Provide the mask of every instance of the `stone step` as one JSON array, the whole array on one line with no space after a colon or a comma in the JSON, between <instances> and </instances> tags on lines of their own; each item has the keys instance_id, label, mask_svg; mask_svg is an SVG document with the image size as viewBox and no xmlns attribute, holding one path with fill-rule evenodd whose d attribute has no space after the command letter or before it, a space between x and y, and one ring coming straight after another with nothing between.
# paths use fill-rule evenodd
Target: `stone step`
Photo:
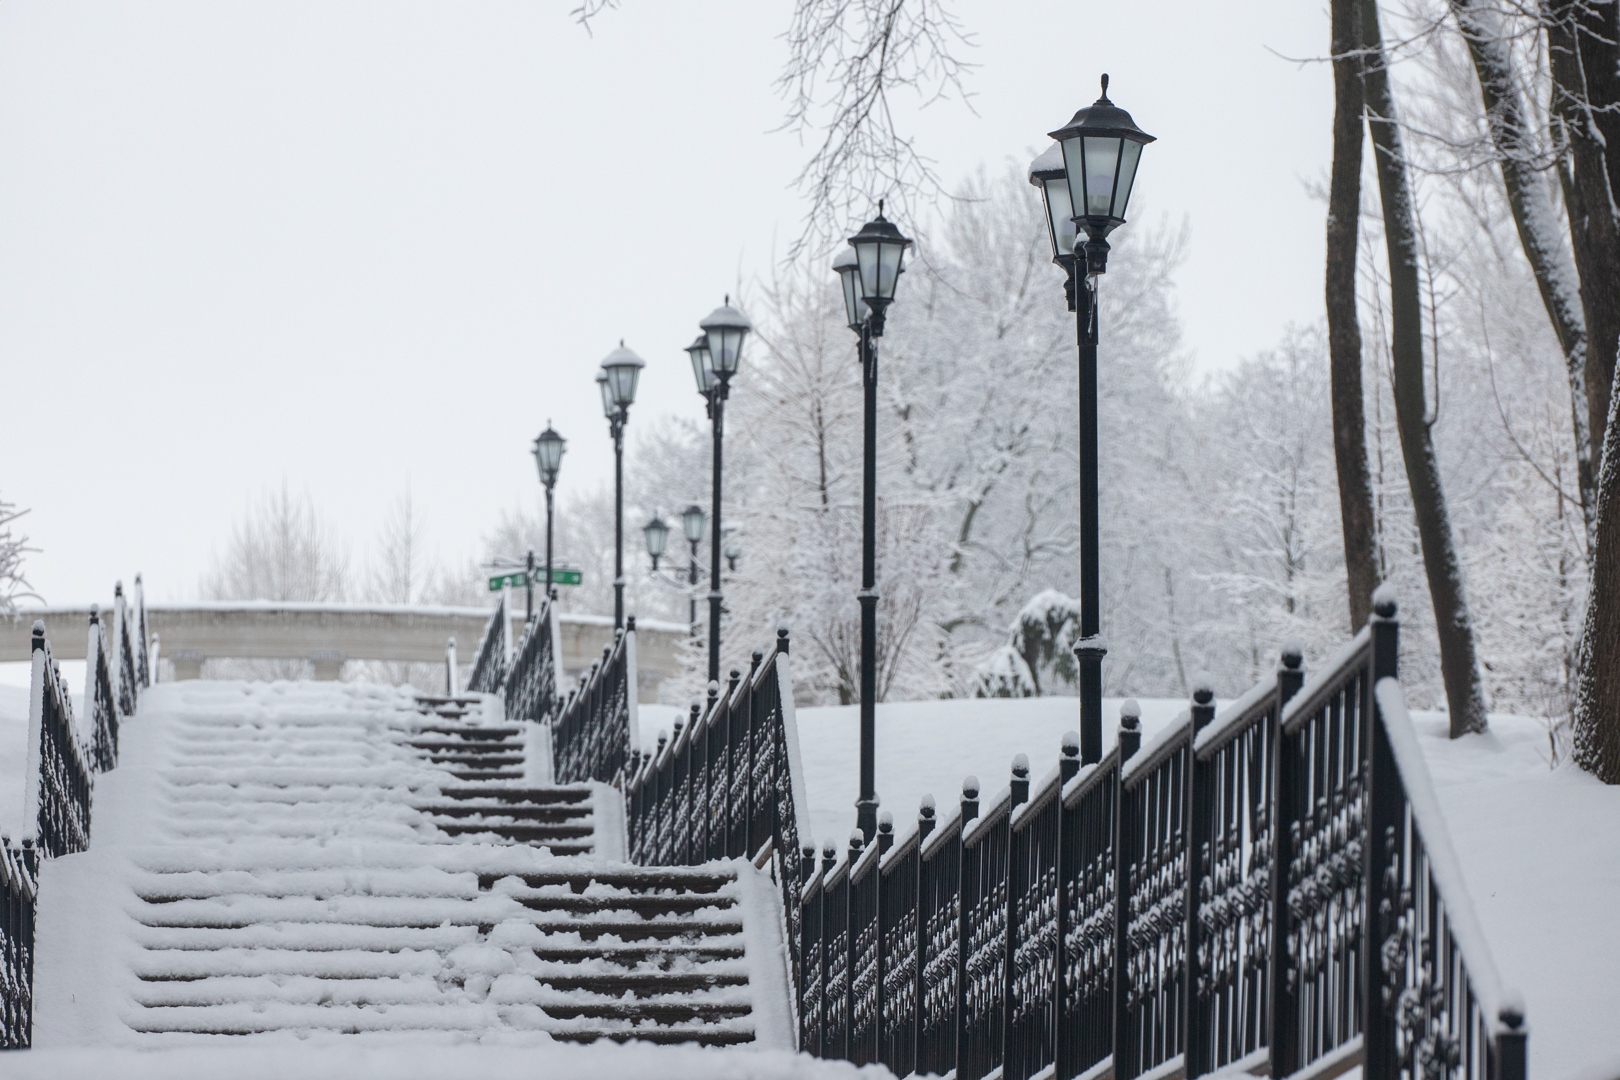
<instances>
[{"instance_id":1,"label":"stone step","mask_svg":"<svg viewBox=\"0 0 1620 1080\"><path fill-rule=\"evenodd\" d=\"M456 818L484 817L491 819L510 819L542 823L563 824L591 817L592 809L588 803L543 804L539 805L518 803L476 802L469 801L453 803L418 804L415 809L435 817Z\"/></svg>"},{"instance_id":2,"label":"stone step","mask_svg":"<svg viewBox=\"0 0 1620 1080\"><path fill-rule=\"evenodd\" d=\"M479 887L486 890L503 877L517 877L529 888L536 889L568 884L576 893L583 892L592 884L599 884L618 889L647 892L666 890L712 893L736 881L733 874L686 870L682 868L649 868L626 866L527 873L512 875L479 874Z\"/></svg>"},{"instance_id":3,"label":"stone step","mask_svg":"<svg viewBox=\"0 0 1620 1080\"><path fill-rule=\"evenodd\" d=\"M574 895L560 896L549 893L531 893L524 890L505 893L532 910L562 912L585 915L593 915L614 912L635 913L647 918L662 916L687 915L711 909L725 910L735 906L735 899L728 896L689 894L656 896L642 895L591 897Z\"/></svg>"},{"instance_id":4,"label":"stone step","mask_svg":"<svg viewBox=\"0 0 1620 1080\"><path fill-rule=\"evenodd\" d=\"M587 1043L604 1039L620 1043L634 1041L665 1045L686 1044L721 1047L744 1044L754 1041L753 1031L720 1028L672 1026L664 1027L638 1028L632 1031L576 1029L550 1032L551 1038L558 1041Z\"/></svg>"},{"instance_id":5,"label":"stone step","mask_svg":"<svg viewBox=\"0 0 1620 1080\"><path fill-rule=\"evenodd\" d=\"M489 833L500 836L515 843L527 843L552 848L556 854L554 842L560 842L572 848L594 836L594 826L588 821L581 823L547 824L505 823L490 821L448 821L434 821L435 826L449 836L465 836ZM588 842L583 844L588 850L591 846Z\"/></svg>"},{"instance_id":6,"label":"stone step","mask_svg":"<svg viewBox=\"0 0 1620 1080\"><path fill-rule=\"evenodd\" d=\"M441 797L460 800L488 800L539 805L578 803L590 803L591 789L583 786L564 786L541 788L527 788L507 786L450 786L440 785L438 789Z\"/></svg>"}]
</instances>

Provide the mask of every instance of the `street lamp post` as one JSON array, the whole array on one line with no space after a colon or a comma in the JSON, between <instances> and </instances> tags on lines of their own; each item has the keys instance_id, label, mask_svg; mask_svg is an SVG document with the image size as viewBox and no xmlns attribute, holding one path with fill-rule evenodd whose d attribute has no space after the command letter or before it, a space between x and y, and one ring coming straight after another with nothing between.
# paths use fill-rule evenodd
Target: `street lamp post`
<instances>
[{"instance_id":1,"label":"street lamp post","mask_svg":"<svg viewBox=\"0 0 1620 1080\"><path fill-rule=\"evenodd\" d=\"M566 450L566 440L553 429L548 418L548 427L534 440L533 451L546 497L546 535L544 595L551 596L553 561L553 495L562 457ZM530 570L531 582L533 577L532 555L531 551ZM530 606L532 612L532 583L530 589Z\"/></svg>"},{"instance_id":2,"label":"street lamp post","mask_svg":"<svg viewBox=\"0 0 1620 1080\"><path fill-rule=\"evenodd\" d=\"M876 340L882 335L886 308L892 302L905 252L912 242L882 215L883 204L880 199L878 216L848 241L850 246L836 258L832 267L841 279L848 325L858 334L864 393L864 434L862 546L862 587L857 595L861 613L860 692L860 793L856 803L858 827L869 844L876 836L878 797L875 791L876 606L879 598L875 582L876 429L878 369Z\"/></svg>"},{"instance_id":3,"label":"street lamp post","mask_svg":"<svg viewBox=\"0 0 1620 1080\"><path fill-rule=\"evenodd\" d=\"M701 541L705 523L705 514L701 506L691 503L682 514L683 533L689 545L690 553L688 572L689 598L689 625L694 636L696 631L696 587L699 580L700 569L697 560L698 548Z\"/></svg>"},{"instance_id":4,"label":"street lamp post","mask_svg":"<svg viewBox=\"0 0 1620 1080\"><path fill-rule=\"evenodd\" d=\"M624 627L623 511L623 432L628 416L628 409L634 403L640 371L645 365L642 359L625 346L621 338L621 344L603 360L596 378L602 393L604 412L609 421L615 452L615 628Z\"/></svg>"},{"instance_id":5,"label":"street lamp post","mask_svg":"<svg viewBox=\"0 0 1620 1080\"><path fill-rule=\"evenodd\" d=\"M1090 106L1080 109L1067 125L1049 134L1057 143L1057 155L1049 149L1032 164L1029 181L1042 189L1054 259L1068 271L1069 308L1076 311L1079 360L1079 432L1081 549L1081 641L1074 647L1080 673L1081 763L1099 762L1102 755L1101 663L1106 651L1100 633L1098 476L1097 346L1099 341L1097 280L1106 270L1109 232L1123 223L1142 147L1155 140L1107 98L1108 77L1101 77L1102 95Z\"/></svg>"},{"instance_id":6,"label":"street lamp post","mask_svg":"<svg viewBox=\"0 0 1620 1080\"><path fill-rule=\"evenodd\" d=\"M691 358L699 392L706 400L713 431L710 589L708 595L710 610L708 664L708 678L711 683L718 683L720 671L720 625L723 596L721 589L722 517L721 505L723 476L722 459L724 404L729 395L729 381L739 370L741 347L752 324L741 311L730 305L728 294L722 306L699 322L704 333L687 350Z\"/></svg>"}]
</instances>

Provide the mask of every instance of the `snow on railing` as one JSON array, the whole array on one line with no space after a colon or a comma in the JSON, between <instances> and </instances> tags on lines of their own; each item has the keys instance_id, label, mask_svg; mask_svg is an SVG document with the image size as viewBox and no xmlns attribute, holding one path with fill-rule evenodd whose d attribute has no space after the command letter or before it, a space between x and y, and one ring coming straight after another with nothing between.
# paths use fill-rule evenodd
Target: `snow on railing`
<instances>
[{"instance_id":1,"label":"snow on railing","mask_svg":"<svg viewBox=\"0 0 1620 1080\"><path fill-rule=\"evenodd\" d=\"M1032 788L1025 758L1017 757L1008 786L981 805L977 778L964 780L960 811L938 822L930 799L921 807L916 829L897 839L887 812L870 848L856 832L845 857L828 841L818 869L814 845L796 829L808 817L799 777L785 634L774 666L756 658L747 679L738 672L651 754L634 756L625 784L632 861L675 865L738 856L769 866L782 884L799 1047L813 1054L965 1079L1198 1076L1233 1068L1279 1076L1362 1065L1364 1076L1524 1080L1525 1009L1500 983L1479 930L1395 679L1398 626L1388 592L1376 596L1371 624L1309 679L1297 642L1284 643L1278 669L1217 715L1211 687L1200 682L1186 712L1144 749L1134 701L1122 707L1118 747L1100 762L1080 767L1077 735L1066 735L1058 768Z\"/></svg>"}]
</instances>

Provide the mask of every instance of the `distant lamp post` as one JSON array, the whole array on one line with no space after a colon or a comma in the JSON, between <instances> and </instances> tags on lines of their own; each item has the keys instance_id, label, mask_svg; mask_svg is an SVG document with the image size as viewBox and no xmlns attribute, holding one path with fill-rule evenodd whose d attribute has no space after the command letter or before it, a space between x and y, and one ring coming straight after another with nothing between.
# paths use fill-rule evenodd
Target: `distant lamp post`
<instances>
[{"instance_id":1,"label":"distant lamp post","mask_svg":"<svg viewBox=\"0 0 1620 1080\"><path fill-rule=\"evenodd\" d=\"M736 532L730 531L725 543L724 554L730 571L735 572L737 568L737 562L742 552L740 541Z\"/></svg>"},{"instance_id":2,"label":"distant lamp post","mask_svg":"<svg viewBox=\"0 0 1620 1080\"><path fill-rule=\"evenodd\" d=\"M697 560L698 549L703 535L706 516L702 507L696 504L690 504L682 514L683 533L690 547L690 558L688 570L689 600L689 624L692 634L696 634L696 587L699 580L700 569Z\"/></svg>"},{"instance_id":3,"label":"distant lamp post","mask_svg":"<svg viewBox=\"0 0 1620 1080\"><path fill-rule=\"evenodd\" d=\"M623 514L623 433L630 407L634 402L641 370L646 364L639 356L624 346L622 338L620 345L602 361L597 380L602 394L604 413L608 419L615 452L615 628L622 628L624 623Z\"/></svg>"},{"instance_id":4,"label":"distant lamp post","mask_svg":"<svg viewBox=\"0 0 1620 1080\"><path fill-rule=\"evenodd\" d=\"M1107 99L1108 75L1101 76L1102 96L1089 107L1080 109L1066 126L1049 133L1058 145L1034 160L1029 180L1042 188L1054 258L1069 271L1069 307L1076 312L1079 349L1079 431L1081 552L1081 640L1075 648L1080 678L1081 762L1098 762L1102 757L1101 664L1106 651L1100 635L1100 603L1098 489L1097 349L1099 340L1097 278L1106 272L1109 245L1105 237L1123 223L1143 146L1155 139L1137 127L1129 114ZM1070 228L1065 230L1061 217L1070 214ZM1084 271L1084 292L1080 286L1081 267ZM1074 246L1066 257L1064 244Z\"/></svg>"},{"instance_id":5,"label":"distant lamp post","mask_svg":"<svg viewBox=\"0 0 1620 1080\"><path fill-rule=\"evenodd\" d=\"M886 309L893 300L906 251L913 243L883 216L881 199L878 216L849 240L850 248L836 257L832 267L839 276L846 306L846 322L859 336L859 358L863 369L864 411L862 554L862 587L857 595L861 612L860 697L860 792L857 804L857 826L870 844L876 836L878 799L875 789L876 606L879 596L875 584L876 427L878 370L876 341L883 333Z\"/></svg>"},{"instance_id":6,"label":"distant lamp post","mask_svg":"<svg viewBox=\"0 0 1620 1080\"><path fill-rule=\"evenodd\" d=\"M652 568L655 572L658 568L658 561L665 552L669 533L669 526L659 517L655 515L643 528L644 539L647 552L652 562Z\"/></svg>"},{"instance_id":7,"label":"distant lamp post","mask_svg":"<svg viewBox=\"0 0 1620 1080\"><path fill-rule=\"evenodd\" d=\"M721 503L723 487L722 453L724 404L729 395L729 381L739 370L743 342L752 324L741 311L730 305L728 294L723 305L699 322L704 334L688 348L699 393L706 399L713 432L712 472L711 550L708 680L717 683L720 675L721 611L723 597L721 589L722 522Z\"/></svg>"},{"instance_id":8,"label":"distant lamp post","mask_svg":"<svg viewBox=\"0 0 1620 1080\"><path fill-rule=\"evenodd\" d=\"M566 450L566 440L553 429L548 418L548 426L534 441L532 452L535 457L541 481L545 490L546 506L546 537L544 595L549 597L551 593L553 564L553 496L562 458ZM532 582L530 588L530 605L532 618Z\"/></svg>"}]
</instances>

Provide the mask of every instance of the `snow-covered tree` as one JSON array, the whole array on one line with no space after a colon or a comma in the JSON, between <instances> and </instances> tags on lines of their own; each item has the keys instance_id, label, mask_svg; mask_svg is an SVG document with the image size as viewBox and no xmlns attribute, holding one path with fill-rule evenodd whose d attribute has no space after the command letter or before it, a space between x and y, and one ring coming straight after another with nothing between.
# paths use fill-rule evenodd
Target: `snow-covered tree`
<instances>
[{"instance_id":1,"label":"snow-covered tree","mask_svg":"<svg viewBox=\"0 0 1620 1080\"><path fill-rule=\"evenodd\" d=\"M18 510L15 505L0 499L0 616L15 617L17 599L40 599L32 589L23 571L24 554L36 550L28 546L28 538L13 532L12 523L26 514L28 510Z\"/></svg>"}]
</instances>

